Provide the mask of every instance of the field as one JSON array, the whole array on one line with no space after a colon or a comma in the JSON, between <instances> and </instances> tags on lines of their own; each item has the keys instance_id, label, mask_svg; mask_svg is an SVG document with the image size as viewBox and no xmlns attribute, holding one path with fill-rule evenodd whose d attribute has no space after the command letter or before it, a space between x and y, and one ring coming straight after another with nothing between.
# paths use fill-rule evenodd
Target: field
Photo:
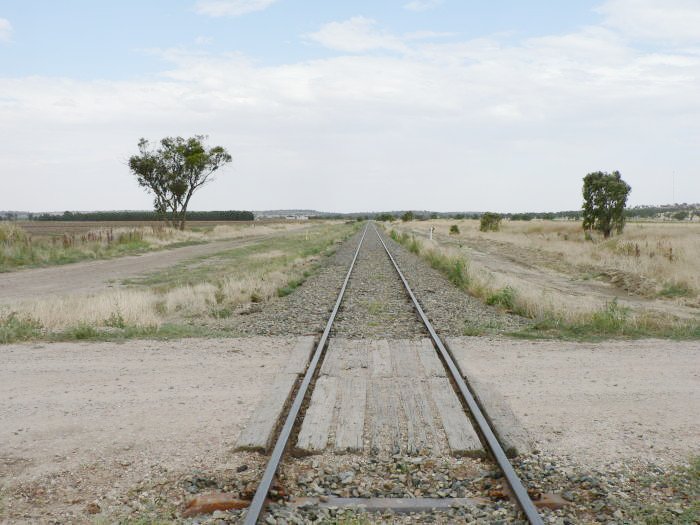
<instances>
[{"instance_id":1,"label":"field","mask_svg":"<svg viewBox=\"0 0 700 525\"><path fill-rule=\"evenodd\" d=\"M623 234L606 240L599 236L586 234L578 221L504 221L499 232L480 232L478 220L434 220L394 223L386 228L396 232L395 238L442 269L459 285L486 302L537 321L542 329L565 324L570 328L595 335L633 334L636 328L642 329L639 335L684 334L698 338L698 320L700 316L700 223L628 223ZM430 227L434 228L432 241L428 239ZM473 331L480 332L483 327L472 327ZM459 233L449 231L454 224Z\"/></svg>"},{"instance_id":2,"label":"field","mask_svg":"<svg viewBox=\"0 0 700 525\"><path fill-rule=\"evenodd\" d=\"M2 221L0 225L0 273L17 269L71 263L88 259L100 259L216 240L237 238L275 231L285 231L305 227L304 223L295 221L227 222L190 222L187 229L182 231L168 227L159 222L117 221L94 222L44 221L26 221L12 222Z\"/></svg>"},{"instance_id":3,"label":"field","mask_svg":"<svg viewBox=\"0 0 700 525\"><path fill-rule=\"evenodd\" d=\"M314 270L322 257L331 253L337 244L355 230L355 226L338 223L319 223L309 224L279 223L262 225L215 226L207 232L164 230L158 235L145 233L143 238L155 246L172 246L173 241L192 241L203 242L235 238L251 240L231 248L188 259L154 272L144 273L93 293L71 293L71 288L81 283L72 283L58 267L55 279L63 280L64 293L38 296L0 305L0 343L36 338L91 339L145 336L183 336L210 331L213 325L221 325L238 309L289 293L301 284ZM109 268L104 268L104 281L110 277Z\"/></svg>"},{"instance_id":4,"label":"field","mask_svg":"<svg viewBox=\"0 0 700 525\"><path fill-rule=\"evenodd\" d=\"M188 500L218 489L246 500L264 468L265 455L237 449L240 437L254 422L279 377L289 374L289 362L299 363L296 339L312 340L322 330L360 238L358 222L217 226L183 232L140 226L147 253L0 273L0 344L6 365L0 373L0 411L9 415L0 433L0 519L86 523L181 523ZM387 228L407 250L386 241L423 306L478 393L488 383L513 412L514 424L529 435L538 453L522 452L513 463L532 489L565 495L572 504L546 518L567 518L569 523L626 522L670 523L678 515L696 522L697 462L694 441L698 418L686 409L697 399L693 370L698 334L688 327L697 316L694 262L695 232L662 225L628 231L623 238L586 240L575 223L508 223L501 232L480 233L474 221L458 222L459 233L450 235L451 221L415 222L393 224ZM420 337L414 308L394 285L399 279L376 238L359 253L324 360L340 338L377 337L367 348L402 348L408 337ZM330 473L352 471L356 482L386 495L386 475L406 475L406 462L391 449L392 463L379 462L360 452L293 457L281 467L279 480L293 494L304 489L296 481L302 471L322 487ZM413 466L421 484L419 495L436 494L440 477L475 476L469 486L480 492L479 480L497 479L487 460L451 456L445 443L411 458L439 458ZM415 392L426 396L434 381L399 375L382 384L395 385L402 417ZM605 339L648 335L692 339L571 342L560 338ZM652 283L632 288L609 277L613 269ZM503 502L480 510L490 523L503 517ZM409 352L392 359L398 373L411 374ZM683 293L665 292L670 277ZM351 396L333 393L337 408ZM437 228L432 241L427 238L430 226ZM623 242L640 246L623 251ZM315 391L305 412L313 410Z\"/></svg>"},{"instance_id":5,"label":"field","mask_svg":"<svg viewBox=\"0 0 700 525\"><path fill-rule=\"evenodd\" d=\"M36 220L32 221L13 221L12 223L27 232L30 236L39 237L73 235L82 235L91 231L123 228L128 229L149 227L158 228L163 226L163 221L41 221ZM187 224L187 229L204 231L212 229L216 226L227 225L236 227L241 226L249 226L253 221L192 221Z\"/></svg>"}]
</instances>

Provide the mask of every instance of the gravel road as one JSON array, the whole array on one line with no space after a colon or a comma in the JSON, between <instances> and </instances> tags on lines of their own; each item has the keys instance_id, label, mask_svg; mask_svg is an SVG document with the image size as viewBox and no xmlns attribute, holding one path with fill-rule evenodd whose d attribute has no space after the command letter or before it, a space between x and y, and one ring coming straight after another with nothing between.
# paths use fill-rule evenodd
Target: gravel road
<instances>
[{"instance_id":1,"label":"gravel road","mask_svg":"<svg viewBox=\"0 0 700 525\"><path fill-rule=\"evenodd\" d=\"M130 341L122 343L62 343L0 346L0 483L0 522L55 523L94 523L85 506L95 501L102 510L129 514L140 510L137 497L129 493L140 485L147 486L154 480L169 480L179 499L186 497L180 484L207 471L209 475L245 464L252 469L265 458L248 454L231 454L236 439L264 390L295 346L295 339L257 337L241 339L188 339L180 341Z\"/></svg>"}]
</instances>

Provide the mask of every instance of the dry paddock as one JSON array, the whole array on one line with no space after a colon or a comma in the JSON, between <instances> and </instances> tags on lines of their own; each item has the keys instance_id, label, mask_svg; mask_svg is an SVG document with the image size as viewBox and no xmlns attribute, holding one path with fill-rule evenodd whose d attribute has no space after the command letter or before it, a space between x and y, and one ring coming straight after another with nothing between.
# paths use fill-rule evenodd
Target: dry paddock
<instances>
[{"instance_id":1,"label":"dry paddock","mask_svg":"<svg viewBox=\"0 0 700 525\"><path fill-rule=\"evenodd\" d=\"M0 477L5 513L20 520L85 516L85 508L90 502L116 501L141 481L224 466L235 468L243 459L232 452L233 444L266 387L293 347L294 339L253 337L244 339L179 341L175 342L133 341L122 343L61 343L0 346ZM466 374L497 385L542 452L568 456L582 464L600 464L622 458L637 458L671 464L698 453L700 430L700 348L697 342L641 341L602 343L527 342L485 338L459 338L449 341Z\"/></svg>"}]
</instances>

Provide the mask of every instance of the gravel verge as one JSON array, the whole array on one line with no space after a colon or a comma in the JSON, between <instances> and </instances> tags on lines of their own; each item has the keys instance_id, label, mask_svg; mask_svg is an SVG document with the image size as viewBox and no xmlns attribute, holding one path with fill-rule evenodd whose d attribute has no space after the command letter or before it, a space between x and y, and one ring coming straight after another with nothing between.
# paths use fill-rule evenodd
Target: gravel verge
<instances>
[{"instance_id":1,"label":"gravel verge","mask_svg":"<svg viewBox=\"0 0 700 525\"><path fill-rule=\"evenodd\" d=\"M406 250L378 228L384 240L433 326L443 336L463 336L467 327L483 327L495 332L510 332L518 330L527 325L528 321L520 316L504 313L493 307L487 305L458 288L420 257Z\"/></svg>"},{"instance_id":2,"label":"gravel verge","mask_svg":"<svg viewBox=\"0 0 700 525\"><path fill-rule=\"evenodd\" d=\"M333 328L334 335L349 337L397 338L413 338L424 337L425 333L402 287L397 275L370 225L348 286L345 298ZM362 230L338 247L336 253L320 263L321 267L290 295L270 301L264 305L251 305L232 318L225 320L225 328L237 335L306 335L319 333L323 330L362 234ZM486 305L456 287L424 260L408 251L379 231L429 318L441 335L453 336L464 335L466 326L482 326L504 333L524 328L528 321L521 317L501 312L497 309Z\"/></svg>"},{"instance_id":3,"label":"gravel verge","mask_svg":"<svg viewBox=\"0 0 700 525\"><path fill-rule=\"evenodd\" d=\"M284 297L277 298L263 305L252 304L237 315L225 321L226 329L237 335L246 336L269 335L312 335L322 332L337 297L363 231L359 232L343 243L339 244L333 256L322 259L319 268L298 288L292 293Z\"/></svg>"}]
</instances>

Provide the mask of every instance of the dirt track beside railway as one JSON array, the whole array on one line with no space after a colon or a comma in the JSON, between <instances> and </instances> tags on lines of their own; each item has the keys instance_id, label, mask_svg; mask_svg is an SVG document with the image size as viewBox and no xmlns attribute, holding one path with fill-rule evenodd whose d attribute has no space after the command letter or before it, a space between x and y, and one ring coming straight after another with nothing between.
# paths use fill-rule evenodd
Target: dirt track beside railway
<instances>
[{"instance_id":1,"label":"dirt track beside railway","mask_svg":"<svg viewBox=\"0 0 700 525\"><path fill-rule=\"evenodd\" d=\"M43 298L48 296L91 293L120 286L119 281L137 275L170 267L185 260L208 255L247 245L259 240L262 236L200 244L110 259L82 262L45 268L29 269L6 273L0 273L0 305L28 299Z\"/></svg>"}]
</instances>

